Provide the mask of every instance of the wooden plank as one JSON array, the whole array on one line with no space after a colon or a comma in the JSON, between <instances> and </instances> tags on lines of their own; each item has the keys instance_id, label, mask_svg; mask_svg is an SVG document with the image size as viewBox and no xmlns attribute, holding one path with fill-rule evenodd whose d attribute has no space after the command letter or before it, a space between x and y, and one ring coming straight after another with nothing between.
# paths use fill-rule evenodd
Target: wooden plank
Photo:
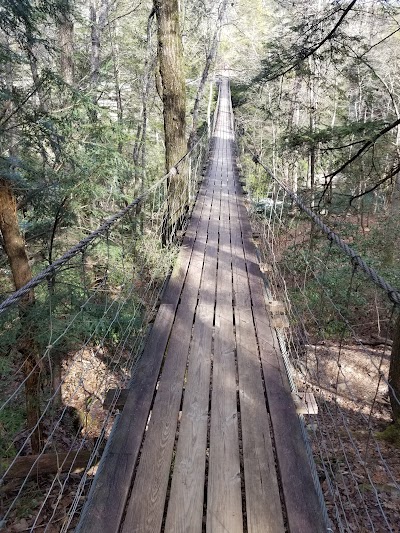
<instances>
[{"instance_id":1,"label":"wooden plank","mask_svg":"<svg viewBox=\"0 0 400 533\"><path fill-rule=\"evenodd\" d=\"M239 389L242 432L246 503L247 528L249 533L283 533L285 530L270 432L269 417L266 407L266 402L262 380L261 367L253 319L249 284L247 274L236 201L231 206L233 273L233 278L237 351L239 379Z\"/></svg>"},{"instance_id":2,"label":"wooden plank","mask_svg":"<svg viewBox=\"0 0 400 533\"><path fill-rule=\"evenodd\" d=\"M244 240L245 255L250 286L256 330L259 344L269 409L275 442L290 533L314 533L326 531L326 527L311 473L297 414L291 396L289 384L276 336L271 326L265 305L264 285L258 265L254 246L250 241L251 231L246 213L241 200L239 204L240 218Z\"/></svg>"},{"instance_id":3,"label":"wooden plank","mask_svg":"<svg viewBox=\"0 0 400 533\"><path fill-rule=\"evenodd\" d=\"M238 437L236 386L235 345L233 326L231 263L229 223L229 218L226 181L226 177L221 189L221 212L217 283L217 296L215 318L215 323L211 409L210 448L207 505L207 530L213 533L226 532L234 533L243 531L239 448ZM219 150L226 150L226 142L224 145Z\"/></svg>"},{"instance_id":4,"label":"wooden plank","mask_svg":"<svg viewBox=\"0 0 400 533\"><path fill-rule=\"evenodd\" d=\"M313 393L311 392L305 392L299 391L292 393L292 397L296 408L296 413L306 415L318 414L318 406Z\"/></svg>"},{"instance_id":5,"label":"wooden plank","mask_svg":"<svg viewBox=\"0 0 400 533\"><path fill-rule=\"evenodd\" d=\"M152 415L145 438L130 499L127 508L121 532L134 532L147 533L160 531L162 522L178 418L194 315L200 283L206 243L206 232L208 225L208 216L203 213L197 238L194 244L192 256L182 293L181 301L177 309L176 316L168 346L166 357L152 411Z\"/></svg>"},{"instance_id":6,"label":"wooden plank","mask_svg":"<svg viewBox=\"0 0 400 533\"><path fill-rule=\"evenodd\" d=\"M176 533L194 533L202 531L203 508L207 438L207 430L213 324L215 295L217 255L219 216L218 195L213 204L208 236L206 253L191 346L186 387L179 432L179 437L165 527L165 532Z\"/></svg>"},{"instance_id":7,"label":"wooden plank","mask_svg":"<svg viewBox=\"0 0 400 533\"><path fill-rule=\"evenodd\" d=\"M76 533L98 533L103 530L109 533L118 533L130 486L147 421L154 392L165 350L173 323L181 292L192 255L192 244L197 232L206 195L204 186L200 193L175 266L164 295L150 335L134 376L130 384L130 390L125 407L112 434L107 453L102 460L80 521L76 529Z\"/></svg>"},{"instance_id":8,"label":"wooden plank","mask_svg":"<svg viewBox=\"0 0 400 533\"><path fill-rule=\"evenodd\" d=\"M286 310L285 304L282 302L274 300L269 300L267 306L269 311L272 315L276 315L285 314Z\"/></svg>"}]
</instances>

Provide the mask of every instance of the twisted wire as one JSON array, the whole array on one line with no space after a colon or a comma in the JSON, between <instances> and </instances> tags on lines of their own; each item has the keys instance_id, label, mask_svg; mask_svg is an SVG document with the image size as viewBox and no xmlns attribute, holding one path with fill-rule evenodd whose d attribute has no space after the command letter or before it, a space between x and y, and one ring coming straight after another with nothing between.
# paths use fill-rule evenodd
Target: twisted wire
<instances>
[{"instance_id":1,"label":"twisted wire","mask_svg":"<svg viewBox=\"0 0 400 533\"><path fill-rule=\"evenodd\" d=\"M304 212L305 212L327 237L331 241L349 257L354 265L358 266L374 283L385 291L392 302L400 307L400 291L396 289L390 284L362 259L362 258L354 249L344 242L342 238L324 223L320 217L311 209L305 204L303 200L280 180L276 176L267 165L263 163L255 153L246 145L246 147L253 156L253 161L261 166L267 173L286 193L297 205Z\"/></svg>"},{"instance_id":2,"label":"twisted wire","mask_svg":"<svg viewBox=\"0 0 400 533\"><path fill-rule=\"evenodd\" d=\"M336 404L334 408L329 405L329 401L319 394L320 409L317 418L322 422L312 430L314 434L313 443L320 465L323 469L329 493L334 506L331 512L335 516L334 520L340 531L347 531L351 530L347 515L351 513L354 524L359 528L363 527L360 520L368 524L368 530L378 531L363 491L359 489L360 479L356 471L353 472L353 461L348 449L355 454L355 461L359 464L366 464L365 454L359 448L357 436L353 435L353 428L349 427L345 411ZM287 192L283 187L278 192L274 191L274 202L267 215L267 206L261 219L255 214L256 228L262 227L261 262L271 263L272 271L268 276L269 296L274 295L278 300L283 292L287 310L291 318L290 322L296 324L303 321L301 316L298 322L298 310L290 304L285 280L277 266L281 252L288 244L286 237L283 243L279 243L279 231L283 228L282 205ZM323 284L323 280L315 273L306 253L302 250L299 254L306 271L310 273L318 284L318 289L341 320L348 328L353 338L365 353L365 349L354 328L348 321ZM376 402L377 391L375 391L369 413L364 414L360 409L360 415L370 431L370 439L376 452L380 467L384 470L389 482L398 490L399 485L394 472L383 456L381 446L375 436L371 434L369 421ZM363 476L371 488L375 505L379 511L387 531L394 531L380 494L380 489L370 470L365 467ZM309 307L302 282L294 276L294 283L301 295L313 321L315 321L322 339L327 340L320 326L320 318ZM342 455L346 471L336 471L330 460L330 454L338 447ZM392 390L380 367L383 355L380 356L379 367L370 356L371 366L377 372L377 382L383 382ZM300 371L306 381L301 382L315 388L307 377L315 374L307 362ZM331 424L338 425L344 429L344 434L323 429ZM345 380L346 389L352 401L358 403L359 401ZM291 330L282 332L287 339L281 344L291 346L288 336L296 333ZM352 272L360 274L357 261L351 261ZM335 241L330 239L329 254L330 254ZM355 501L360 505L360 512L356 512ZM296 351L298 361L302 364L301 355ZM342 488L337 490L339 477ZM320 263L326 266L328 257ZM391 319L396 305L392 305ZM315 382L319 384L318 374ZM300 233L301 243L304 237ZM305 430L304 436L309 437ZM297 241L297 226L295 224ZM288 366L293 367L292 361Z\"/></svg>"},{"instance_id":3,"label":"twisted wire","mask_svg":"<svg viewBox=\"0 0 400 533\"><path fill-rule=\"evenodd\" d=\"M162 177L144 192L133 200L130 204L108 219L99 227L71 248L62 256L34 277L25 285L13 293L0 304L0 314L17 303L34 288L54 274L57 270L75 256L83 251L98 237L106 232L134 208L142 203L147 199L149 195L164 183L167 183L169 178L177 174L178 172L177 168L195 149L204 139L205 134L203 134L189 151Z\"/></svg>"}]
</instances>

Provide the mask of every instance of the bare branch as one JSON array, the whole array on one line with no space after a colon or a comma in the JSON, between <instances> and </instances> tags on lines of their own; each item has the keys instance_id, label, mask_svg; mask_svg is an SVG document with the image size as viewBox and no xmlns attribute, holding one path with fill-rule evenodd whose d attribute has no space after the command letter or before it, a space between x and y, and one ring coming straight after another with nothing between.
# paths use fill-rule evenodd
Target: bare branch
<instances>
[{"instance_id":1,"label":"bare branch","mask_svg":"<svg viewBox=\"0 0 400 533\"><path fill-rule=\"evenodd\" d=\"M398 164L391 172L372 187L362 193L359 194L351 197L349 204L352 205L352 202L357 199L364 196L380 187L383 183L387 182L400 172L400 164Z\"/></svg>"},{"instance_id":2,"label":"bare branch","mask_svg":"<svg viewBox=\"0 0 400 533\"><path fill-rule=\"evenodd\" d=\"M111 24L125 17L130 15L139 9L139 8L142 4L142 2L140 0L139 4L127 12L123 14L118 16L111 20L107 22L106 26Z\"/></svg>"},{"instance_id":3,"label":"bare branch","mask_svg":"<svg viewBox=\"0 0 400 533\"><path fill-rule=\"evenodd\" d=\"M386 41L388 39L395 34L400 31L400 27L397 28L397 29L392 32L388 35L383 38L379 41L370 46L368 50L363 53L359 58L361 59L361 58L372 50L372 49Z\"/></svg>"},{"instance_id":4,"label":"bare branch","mask_svg":"<svg viewBox=\"0 0 400 533\"><path fill-rule=\"evenodd\" d=\"M319 205L320 205L334 178L336 176L346 168L357 159L366 151L374 145L378 139L387 133L400 124L400 118L391 123L379 132L371 139L364 144L357 152L357 153L340 166L337 170L326 176L329 180L326 184L324 188L323 192L319 201Z\"/></svg>"},{"instance_id":5,"label":"bare branch","mask_svg":"<svg viewBox=\"0 0 400 533\"><path fill-rule=\"evenodd\" d=\"M315 54L315 52L321 48L324 44L334 37L338 29L348 14L352 9L355 4L356 4L357 0L352 0L342 14L335 25L329 33L316 45L306 52L294 63L281 72L270 77L266 79L267 82L274 80L292 71L298 66L306 59Z\"/></svg>"},{"instance_id":6,"label":"bare branch","mask_svg":"<svg viewBox=\"0 0 400 533\"><path fill-rule=\"evenodd\" d=\"M339 146L335 147L337 146L331 147L321 148L321 152L331 151L344 149L358 144L364 143L367 140L365 139L360 139L362 140L354 141L345 145Z\"/></svg>"}]
</instances>

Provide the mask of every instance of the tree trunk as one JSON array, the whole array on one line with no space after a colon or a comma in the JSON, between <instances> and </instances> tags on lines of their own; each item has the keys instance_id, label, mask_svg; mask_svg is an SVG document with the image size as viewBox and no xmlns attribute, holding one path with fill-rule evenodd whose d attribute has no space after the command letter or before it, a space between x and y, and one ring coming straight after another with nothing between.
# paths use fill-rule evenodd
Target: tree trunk
<instances>
[{"instance_id":1,"label":"tree trunk","mask_svg":"<svg viewBox=\"0 0 400 533\"><path fill-rule=\"evenodd\" d=\"M101 37L108 20L110 7L109 0L102 0L99 8L97 0L92 0L89 9L90 14L91 34L91 48L90 65L91 69L90 76L90 85L93 94L92 96L93 104L97 106L98 96L98 88L100 80L101 50ZM91 114L92 121L97 121L97 113L94 107Z\"/></svg>"},{"instance_id":2,"label":"tree trunk","mask_svg":"<svg viewBox=\"0 0 400 533\"><path fill-rule=\"evenodd\" d=\"M178 0L154 0L154 4L158 26L158 54L163 92L163 106L166 168L167 172L179 162L186 152L186 100L185 81L183 63L183 52L179 16L179 5ZM164 242L169 241L174 231L185 212L186 207L181 200L187 197L187 185L184 173L181 167L180 174L174 173L168 184L168 208L164 225L163 238Z\"/></svg>"},{"instance_id":3,"label":"tree trunk","mask_svg":"<svg viewBox=\"0 0 400 533\"><path fill-rule=\"evenodd\" d=\"M393 421L398 424L400 424L400 313L396 322L390 363L389 376L389 383L391 387L389 390L389 394L392 410Z\"/></svg>"},{"instance_id":4,"label":"tree trunk","mask_svg":"<svg viewBox=\"0 0 400 533\"><path fill-rule=\"evenodd\" d=\"M29 30L27 30L27 43L25 49L29 61L32 78L35 86L39 102L39 111L44 114L48 113L48 109L47 98L43 86L43 81L40 76L39 72L39 68L37 56L37 46L35 45L35 41Z\"/></svg>"},{"instance_id":5,"label":"tree trunk","mask_svg":"<svg viewBox=\"0 0 400 533\"><path fill-rule=\"evenodd\" d=\"M158 52L163 90L163 109L166 152L166 170L168 171L179 161L186 151L186 100L185 81L183 65L183 52L179 18L179 7L178 0L155 0L154 4L158 23Z\"/></svg>"},{"instance_id":6,"label":"tree trunk","mask_svg":"<svg viewBox=\"0 0 400 533\"><path fill-rule=\"evenodd\" d=\"M114 78L115 93L116 97L117 111L117 117L120 128L122 128L123 116L123 105L121 93L120 74L120 57L118 39L118 21L116 21L112 24L108 21L111 50L113 62ZM123 147L121 136L118 142L118 152L122 155ZM121 135L121 132L118 134Z\"/></svg>"},{"instance_id":7,"label":"tree trunk","mask_svg":"<svg viewBox=\"0 0 400 533\"><path fill-rule=\"evenodd\" d=\"M69 13L61 13L59 19L58 33L60 54L60 73L64 82L72 86L74 82L74 63L73 59L74 37L74 25L72 17Z\"/></svg>"},{"instance_id":8,"label":"tree trunk","mask_svg":"<svg viewBox=\"0 0 400 533\"><path fill-rule=\"evenodd\" d=\"M135 183L140 180L142 194L145 183L147 159L146 158L146 145L148 118L148 104L150 91L151 77L152 72L155 66L155 58L152 58L152 26L155 12L154 7L149 15L147 25L146 57L144 65L142 81L141 108L141 117L142 121L138 125L133 152L133 158L135 165Z\"/></svg>"},{"instance_id":9,"label":"tree trunk","mask_svg":"<svg viewBox=\"0 0 400 533\"><path fill-rule=\"evenodd\" d=\"M37 350L33 336L32 328L26 324L26 313L34 302L34 294L32 289L20 301L21 336L18 342L18 350L22 356L25 381L27 423L28 429L32 432L31 441L32 453L39 453L42 448L42 434L40 420L40 368L37 358ZM19 229L15 197L9 183L5 180L0 180L0 231L2 235L4 248L7 255L15 286L17 290L30 281L32 277L31 269L29 264L24 241Z\"/></svg>"},{"instance_id":10,"label":"tree trunk","mask_svg":"<svg viewBox=\"0 0 400 533\"><path fill-rule=\"evenodd\" d=\"M100 62L100 33L98 21L97 7L95 2L91 2L90 7L91 38L91 45L90 68L91 66L90 80L91 86L94 91L96 91L99 82ZM92 98L97 102L97 97L95 93Z\"/></svg>"}]
</instances>

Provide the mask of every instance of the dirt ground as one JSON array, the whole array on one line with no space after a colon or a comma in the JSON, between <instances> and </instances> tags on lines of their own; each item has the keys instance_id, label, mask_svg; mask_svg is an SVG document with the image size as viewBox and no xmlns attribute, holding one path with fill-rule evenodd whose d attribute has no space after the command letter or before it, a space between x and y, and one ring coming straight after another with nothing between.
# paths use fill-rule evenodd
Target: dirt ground
<instances>
[{"instance_id":1,"label":"dirt ground","mask_svg":"<svg viewBox=\"0 0 400 533\"><path fill-rule=\"evenodd\" d=\"M340 346L336 344L326 344L322 346L308 346L307 351L295 372L299 388L313 392L319 406L318 415L305 415L319 478L334 531L377 532L400 532L400 443L383 441L380 434L392 422L387 385L382 377L388 375L390 350L385 352L383 348L372 348L354 345Z\"/></svg>"},{"instance_id":2,"label":"dirt ground","mask_svg":"<svg viewBox=\"0 0 400 533\"><path fill-rule=\"evenodd\" d=\"M122 360L114 361L111 354L103 347L87 347L70 355L63 369L63 383L62 405L46 423L44 428L47 439L46 453L74 451L91 451L98 447L100 455L116 418L103 408L102 404L107 390L124 386L128 377L127 363L129 354L123 354ZM24 482L20 479L12 480L0 489L2 516L11 505L13 507L6 520L6 531L13 533L30 531L52 533L63 531L73 531L76 524L97 469L97 458L94 465L85 474L84 469L74 468L70 472L32 477ZM26 434L19 434L19 442L23 442ZM13 506L13 501L17 496L18 500ZM70 520L72 513L74 517Z\"/></svg>"}]
</instances>

